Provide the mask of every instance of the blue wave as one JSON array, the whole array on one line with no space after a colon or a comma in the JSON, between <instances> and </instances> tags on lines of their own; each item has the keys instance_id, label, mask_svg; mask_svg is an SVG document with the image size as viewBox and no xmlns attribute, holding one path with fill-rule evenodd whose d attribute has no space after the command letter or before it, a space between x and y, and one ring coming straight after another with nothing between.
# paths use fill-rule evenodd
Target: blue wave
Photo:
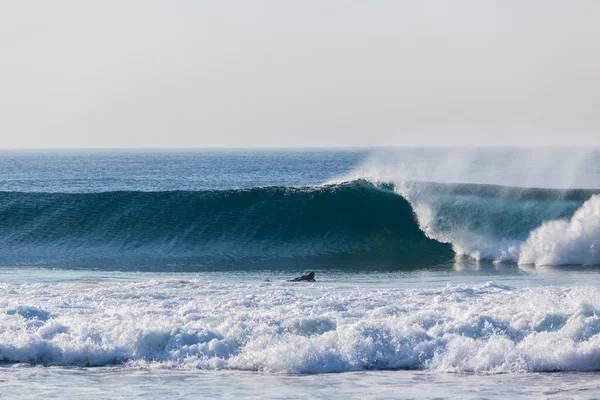
<instances>
[{"instance_id":1,"label":"blue wave","mask_svg":"<svg viewBox=\"0 0 600 400\"><path fill-rule=\"evenodd\" d=\"M191 269L301 267L346 267L365 264L398 268L443 263L453 258L452 245L433 239L421 230L411 203L393 190L393 185L378 185L362 180L315 187L275 187L229 190L148 192L61 193L0 192L0 264L39 264L89 267L92 259L104 267L148 268L153 260L164 267L167 259L173 269ZM420 194L436 207L436 231L452 230L459 224L482 236L521 239L542 222L551 219L570 217L595 190L558 190L511 188L486 185L460 185L419 183Z\"/></svg>"},{"instance_id":2,"label":"blue wave","mask_svg":"<svg viewBox=\"0 0 600 400\"><path fill-rule=\"evenodd\" d=\"M233 190L150 192L113 192L80 194L0 192L0 261L7 263L47 263L97 259L107 264L107 260L139 260L142 264L152 259L187 260L199 267L250 266L283 266L289 263L308 262L341 265L366 259L376 263L393 260L416 261L446 260L453 255L450 246L427 238L417 225L410 204L403 198L395 194L390 186L378 187L363 180L345 184L303 188L274 187Z\"/></svg>"}]
</instances>

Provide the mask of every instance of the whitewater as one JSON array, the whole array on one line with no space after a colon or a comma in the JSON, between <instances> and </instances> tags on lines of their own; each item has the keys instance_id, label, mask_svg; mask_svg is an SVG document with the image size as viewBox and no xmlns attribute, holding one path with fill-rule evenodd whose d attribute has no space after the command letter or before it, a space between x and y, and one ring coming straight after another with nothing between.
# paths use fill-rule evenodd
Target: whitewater
<instances>
[{"instance_id":1,"label":"whitewater","mask_svg":"<svg viewBox=\"0 0 600 400\"><path fill-rule=\"evenodd\" d=\"M591 398L600 396L597 373L600 369L600 153L595 149L405 149L273 150L1 152L0 162L0 384L4 398L74 397L151 398L522 398ZM312 269L317 273L315 283L291 283L284 280Z\"/></svg>"},{"instance_id":2,"label":"whitewater","mask_svg":"<svg viewBox=\"0 0 600 400\"><path fill-rule=\"evenodd\" d=\"M1 337L0 357L5 361L32 364L88 367L118 365L124 368L195 370L240 370L294 374L312 374L380 369L409 369L445 372L479 372L492 373L554 371L594 371L600 368L600 317L596 313L600 306L600 290L583 288L518 288L489 282L475 285L450 285L430 289L350 287L338 284L332 291L330 284L298 285L264 283L260 284L229 284L191 279L127 283L88 282L24 285L3 285L3 331Z\"/></svg>"}]
</instances>

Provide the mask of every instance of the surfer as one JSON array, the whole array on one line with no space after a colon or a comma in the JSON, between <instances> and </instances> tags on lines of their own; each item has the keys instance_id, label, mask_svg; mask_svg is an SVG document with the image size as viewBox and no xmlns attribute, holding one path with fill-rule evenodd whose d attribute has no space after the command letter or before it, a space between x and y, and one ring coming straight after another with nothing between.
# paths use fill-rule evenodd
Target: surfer
<instances>
[{"instance_id":1,"label":"surfer","mask_svg":"<svg viewBox=\"0 0 600 400\"><path fill-rule=\"evenodd\" d=\"M315 277L315 273L312 271L307 274L308 275L304 275L286 280L289 282L295 282L302 281L315 282L314 275Z\"/></svg>"}]
</instances>

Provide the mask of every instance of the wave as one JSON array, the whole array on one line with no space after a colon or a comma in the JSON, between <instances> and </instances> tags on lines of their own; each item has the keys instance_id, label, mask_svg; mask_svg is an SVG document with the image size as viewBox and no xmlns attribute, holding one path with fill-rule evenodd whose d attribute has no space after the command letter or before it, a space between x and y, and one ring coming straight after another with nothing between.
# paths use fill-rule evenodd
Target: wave
<instances>
[{"instance_id":1,"label":"wave","mask_svg":"<svg viewBox=\"0 0 600 400\"><path fill-rule=\"evenodd\" d=\"M149 192L61 193L0 193L0 246L4 263L39 262L99 259L106 265L106 259L150 260L154 259L189 260L198 267L221 268L228 266L284 266L290 263L344 264L361 262L382 263L440 262L452 257L452 247L428 238L418 227L409 201L394 193L391 186L376 186L364 180L343 184L301 188L273 187L232 190Z\"/></svg>"},{"instance_id":2,"label":"wave","mask_svg":"<svg viewBox=\"0 0 600 400\"><path fill-rule=\"evenodd\" d=\"M69 366L108 366L195 370L245 370L278 373L323 373L367 370L410 369L449 372L502 373L524 371L600 371L600 290L596 287L536 287L516 288L492 283L424 289L402 289L280 284L224 284L174 280L170 281L119 282L76 282L45 284L1 285L5 307L1 315L0 362Z\"/></svg>"},{"instance_id":3,"label":"wave","mask_svg":"<svg viewBox=\"0 0 600 400\"><path fill-rule=\"evenodd\" d=\"M152 260L170 261L172 269L179 269L184 264L193 268L264 268L294 266L328 267L371 266L400 268L442 264L461 254L494 260L536 264L600 264L600 198L595 190L569 190L522 188L472 184L445 184L428 182L378 183L360 180L313 187L271 187L231 190L147 192L53 193L0 192L0 264L48 264L89 266L91 261L98 260L101 266L119 265L134 268L148 267Z\"/></svg>"}]
</instances>

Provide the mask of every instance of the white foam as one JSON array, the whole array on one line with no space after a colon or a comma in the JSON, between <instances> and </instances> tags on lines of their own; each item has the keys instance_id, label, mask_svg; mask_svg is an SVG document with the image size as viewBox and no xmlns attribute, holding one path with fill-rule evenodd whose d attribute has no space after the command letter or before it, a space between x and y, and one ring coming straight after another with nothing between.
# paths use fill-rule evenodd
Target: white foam
<instances>
[{"instance_id":1,"label":"white foam","mask_svg":"<svg viewBox=\"0 0 600 400\"><path fill-rule=\"evenodd\" d=\"M460 233L453 232L454 236L450 240L441 235L440 239L453 243L455 251L459 254L464 254L476 259L489 259L499 262L515 262L521 265L600 265L600 196L594 195L579 208L569 220L554 220L546 222L531 232L525 241L509 240L501 240L494 243L490 246L478 246L476 239ZM417 216L421 219L421 215L418 211ZM435 237L435 233L430 235Z\"/></svg>"},{"instance_id":2,"label":"white foam","mask_svg":"<svg viewBox=\"0 0 600 400\"><path fill-rule=\"evenodd\" d=\"M401 289L278 284L228 285L189 281L155 281L138 283L80 283L0 285L4 295L0 301L2 309L23 312L3 312L0 316L0 361L68 366L95 365L122 365L130 367L191 369L231 369L285 373L318 373L373 369L410 368L436 371L497 373L515 371L600 370L600 289L593 287L537 287L518 289L494 284L448 287L440 289Z\"/></svg>"},{"instance_id":3,"label":"white foam","mask_svg":"<svg viewBox=\"0 0 600 400\"><path fill-rule=\"evenodd\" d=\"M570 220L564 220L550 221L545 223L531 233L526 241L520 248L518 261L522 264L550 265L571 264L595 265L600 264L600 196L595 195L578 209Z\"/></svg>"}]
</instances>

